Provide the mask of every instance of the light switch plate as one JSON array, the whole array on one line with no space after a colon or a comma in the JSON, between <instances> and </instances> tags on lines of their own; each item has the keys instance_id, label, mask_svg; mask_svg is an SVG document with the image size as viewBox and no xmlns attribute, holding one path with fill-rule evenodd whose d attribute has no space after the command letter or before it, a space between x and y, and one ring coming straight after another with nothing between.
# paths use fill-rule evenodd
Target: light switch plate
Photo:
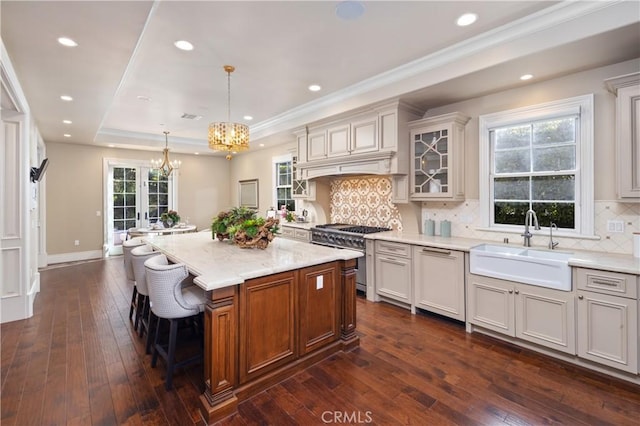
<instances>
[{"instance_id":1,"label":"light switch plate","mask_svg":"<svg viewBox=\"0 0 640 426\"><path fill-rule=\"evenodd\" d=\"M624 222L621 220L607 220L607 231L611 233L623 233L624 231Z\"/></svg>"},{"instance_id":2,"label":"light switch plate","mask_svg":"<svg viewBox=\"0 0 640 426\"><path fill-rule=\"evenodd\" d=\"M319 290L323 288L323 275L321 275L316 277L316 290Z\"/></svg>"}]
</instances>

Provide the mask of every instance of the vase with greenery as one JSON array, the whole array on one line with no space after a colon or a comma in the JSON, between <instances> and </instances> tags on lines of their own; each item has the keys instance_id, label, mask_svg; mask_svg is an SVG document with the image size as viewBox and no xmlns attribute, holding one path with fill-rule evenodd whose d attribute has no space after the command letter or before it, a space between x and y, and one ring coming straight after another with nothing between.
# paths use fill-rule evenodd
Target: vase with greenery
<instances>
[{"instance_id":1,"label":"vase with greenery","mask_svg":"<svg viewBox=\"0 0 640 426\"><path fill-rule=\"evenodd\" d=\"M217 238L221 241L228 239L243 248L251 247L266 248L269 242L273 240L278 229L278 219L272 218L266 219L257 217L255 211L242 207L237 207L227 211L221 211L214 219L211 226L212 234L212 238Z\"/></svg>"},{"instance_id":2,"label":"vase with greenery","mask_svg":"<svg viewBox=\"0 0 640 426\"><path fill-rule=\"evenodd\" d=\"M177 211L173 210L168 211L161 214L160 219L163 223L164 227L169 228L176 225L180 222L180 217Z\"/></svg>"},{"instance_id":3,"label":"vase with greenery","mask_svg":"<svg viewBox=\"0 0 640 426\"><path fill-rule=\"evenodd\" d=\"M235 207L227 211L221 211L214 219L211 226L212 234L212 238L217 238L221 241L228 238L233 238L229 231L232 226L240 224L246 220L254 218L256 215L254 211L244 207Z\"/></svg>"}]
</instances>

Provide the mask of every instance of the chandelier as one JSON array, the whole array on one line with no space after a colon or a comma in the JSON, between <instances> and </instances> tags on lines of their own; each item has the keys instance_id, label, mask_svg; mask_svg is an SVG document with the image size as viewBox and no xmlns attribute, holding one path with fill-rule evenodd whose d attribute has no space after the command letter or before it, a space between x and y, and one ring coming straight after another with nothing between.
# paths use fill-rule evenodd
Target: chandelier
<instances>
[{"instance_id":1,"label":"chandelier","mask_svg":"<svg viewBox=\"0 0 640 426\"><path fill-rule=\"evenodd\" d=\"M168 136L169 132L164 130L165 138L165 147L163 150L163 159L151 160L152 167L158 170L163 177L168 178L171 174L173 170L179 168L181 161L179 160L170 161L169 159Z\"/></svg>"},{"instance_id":2,"label":"chandelier","mask_svg":"<svg viewBox=\"0 0 640 426\"><path fill-rule=\"evenodd\" d=\"M228 153L226 157L229 161L231 158L231 154L249 149L249 130L248 126L244 124L231 122L230 115L230 103L231 98L230 91L230 76L236 67L229 65L225 65L223 69L227 72L228 86L228 118L227 122L213 122L209 124L208 135L208 140L209 148L213 150L224 151Z\"/></svg>"}]
</instances>

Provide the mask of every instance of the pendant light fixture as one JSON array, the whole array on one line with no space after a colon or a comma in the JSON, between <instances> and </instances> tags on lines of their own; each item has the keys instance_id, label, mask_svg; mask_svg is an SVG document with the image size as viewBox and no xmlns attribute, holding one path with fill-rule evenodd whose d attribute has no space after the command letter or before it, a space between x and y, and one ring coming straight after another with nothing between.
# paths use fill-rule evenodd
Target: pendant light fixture
<instances>
[{"instance_id":1,"label":"pendant light fixture","mask_svg":"<svg viewBox=\"0 0 640 426\"><path fill-rule=\"evenodd\" d=\"M179 160L170 161L169 159L168 136L169 132L164 130L165 138L165 147L163 151L163 159L151 160L152 167L158 170L163 177L168 178L171 174L173 170L179 168L181 161Z\"/></svg>"},{"instance_id":2,"label":"pendant light fixture","mask_svg":"<svg viewBox=\"0 0 640 426\"><path fill-rule=\"evenodd\" d=\"M225 65L224 69L227 74L228 86L228 111L227 122L213 122L209 124L208 135L208 140L209 148L213 150L224 151L228 152L226 158L230 161L232 153L243 151L249 149L249 129L247 125L240 123L231 122L230 113L231 96L230 93L230 76L236 67L229 65Z\"/></svg>"}]
</instances>

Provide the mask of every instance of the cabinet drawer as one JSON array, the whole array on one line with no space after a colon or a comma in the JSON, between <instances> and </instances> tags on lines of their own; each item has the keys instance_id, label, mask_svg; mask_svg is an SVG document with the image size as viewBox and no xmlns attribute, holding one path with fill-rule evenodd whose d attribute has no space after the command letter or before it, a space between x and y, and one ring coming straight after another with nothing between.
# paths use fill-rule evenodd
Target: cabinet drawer
<instances>
[{"instance_id":1,"label":"cabinet drawer","mask_svg":"<svg viewBox=\"0 0 640 426\"><path fill-rule=\"evenodd\" d=\"M410 258L411 254L411 247L409 244L392 242L384 241L376 241L376 254L386 254L408 258Z\"/></svg>"},{"instance_id":2,"label":"cabinet drawer","mask_svg":"<svg viewBox=\"0 0 640 426\"><path fill-rule=\"evenodd\" d=\"M311 240L310 235L310 231L303 229L294 229L294 238L303 241L308 242Z\"/></svg>"},{"instance_id":3,"label":"cabinet drawer","mask_svg":"<svg viewBox=\"0 0 640 426\"><path fill-rule=\"evenodd\" d=\"M283 226L281 229L281 236L288 238L295 238L295 231L293 228L285 227Z\"/></svg>"},{"instance_id":4,"label":"cabinet drawer","mask_svg":"<svg viewBox=\"0 0 640 426\"><path fill-rule=\"evenodd\" d=\"M637 278L635 275L589 269L577 268L576 272L577 288L583 290L588 290L600 293L615 295L634 299L637 298Z\"/></svg>"}]
</instances>

